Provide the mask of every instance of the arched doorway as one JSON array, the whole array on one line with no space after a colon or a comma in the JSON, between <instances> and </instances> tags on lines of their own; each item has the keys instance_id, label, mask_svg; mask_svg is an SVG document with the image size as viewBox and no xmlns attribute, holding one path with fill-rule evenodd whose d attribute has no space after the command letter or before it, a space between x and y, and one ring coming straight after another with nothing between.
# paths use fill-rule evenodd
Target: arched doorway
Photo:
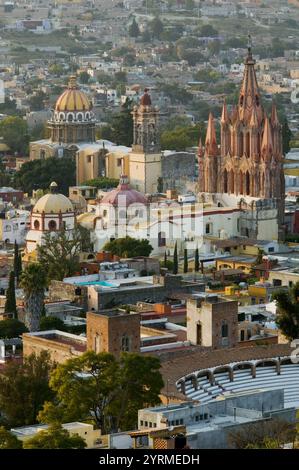
<instances>
[{"instance_id":1,"label":"arched doorway","mask_svg":"<svg viewBox=\"0 0 299 470\"><path fill-rule=\"evenodd\" d=\"M246 195L250 195L250 176L248 170L246 173Z\"/></svg>"},{"instance_id":2,"label":"arched doorway","mask_svg":"<svg viewBox=\"0 0 299 470\"><path fill-rule=\"evenodd\" d=\"M239 186L240 184L239 188L239 192L242 196L244 194L243 189L243 175L242 171L240 171L239 176L239 182L240 180Z\"/></svg>"},{"instance_id":3,"label":"arched doorway","mask_svg":"<svg viewBox=\"0 0 299 470\"><path fill-rule=\"evenodd\" d=\"M234 172L232 169L230 172L230 193L232 193L233 195L234 191L234 184L235 186L234 179Z\"/></svg>"}]
</instances>

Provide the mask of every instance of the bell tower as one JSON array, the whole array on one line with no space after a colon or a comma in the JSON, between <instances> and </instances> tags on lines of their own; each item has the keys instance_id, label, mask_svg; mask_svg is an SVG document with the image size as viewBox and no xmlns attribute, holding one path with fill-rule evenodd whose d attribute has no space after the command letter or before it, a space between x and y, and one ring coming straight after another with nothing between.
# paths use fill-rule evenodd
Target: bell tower
<instances>
[{"instance_id":1,"label":"bell tower","mask_svg":"<svg viewBox=\"0 0 299 470\"><path fill-rule=\"evenodd\" d=\"M139 106L134 106L132 113L133 117L133 141L132 152L130 158L130 185L139 191L146 193L152 193L157 191L157 185L158 179L161 175L161 154L158 128L159 126L159 108L152 105L152 100L146 88L142 97L141 97Z\"/></svg>"}]
</instances>

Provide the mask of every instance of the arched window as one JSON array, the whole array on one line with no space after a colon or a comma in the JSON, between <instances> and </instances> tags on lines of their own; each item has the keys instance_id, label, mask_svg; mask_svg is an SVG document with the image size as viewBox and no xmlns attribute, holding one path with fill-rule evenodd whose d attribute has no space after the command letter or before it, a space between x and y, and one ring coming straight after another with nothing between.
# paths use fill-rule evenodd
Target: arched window
<instances>
[{"instance_id":1,"label":"arched window","mask_svg":"<svg viewBox=\"0 0 299 470\"><path fill-rule=\"evenodd\" d=\"M129 352L131 348L130 347L130 339L127 335L123 335L121 339L121 350L125 352Z\"/></svg>"},{"instance_id":2,"label":"arched window","mask_svg":"<svg viewBox=\"0 0 299 470\"><path fill-rule=\"evenodd\" d=\"M51 231L55 231L57 228L57 226L56 221L52 220L50 220L48 225L48 229Z\"/></svg>"},{"instance_id":3,"label":"arched window","mask_svg":"<svg viewBox=\"0 0 299 470\"><path fill-rule=\"evenodd\" d=\"M166 239L165 232L159 232L158 235L158 246L161 247L165 247L166 245Z\"/></svg>"},{"instance_id":4,"label":"arched window","mask_svg":"<svg viewBox=\"0 0 299 470\"><path fill-rule=\"evenodd\" d=\"M40 159L44 160L45 158L45 150L41 149L40 152Z\"/></svg>"},{"instance_id":5,"label":"arched window","mask_svg":"<svg viewBox=\"0 0 299 470\"><path fill-rule=\"evenodd\" d=\"M40 228L40 222L37 220L35 220L33 226L34 224L34 229L37 230L41 229Z\"/></svg>"},{"instance_id":6,"label":"arched window","mask_svg":"<svg viewBox=\"0 0 299 470\"><path fill-rule=\"evenodd\" d=\"M248 159L250 155L250 134L251 133L247 132L246 137L246 155Z\"/></svg>"},{"instance_id":7,"label":"arched window","mask_svg":"<svg viewBox=\"0 0 299 470\"><path fill-rule=\"evenodd\" d=\"M227 193L228 191L228 176L226 168L224 171L224 193Z\"/></svg>"},{"instance_id":8,"label":"arched window","mask_svg":"<svg viewBox=\"0 0 299 470\"><path fill-rule=\"evenodd\" d=\"M221 329L221 334L222 338L227 338L228 336L228 325L225 321L224 323L223 321Z\"/></svg>"},{"instance_id":9,"label":"arched window","mask_svg":"<svg viewBox=\"0 0 299 470\"><path fill-rule=\"evenodd\" d=\"M239 178L240 183L239 192L242 196L243 193L243 175L242 171L240 171Z\"/></svg>"},{"instance_id":10,"label":"arched window","mask_svg":"<svg viewBox=\"0 0 299 470\"><path fill-rule=\"evenodd\" d=\"M207 223L205 227L205 233L207 234L211 234L212 232L212 223Z\"/></svg>"},{"instance_id":11,"label":"arched window","mask_svg":"<svg viewBox=\"0 0 299 470\"><path fill-rule=\"evenodd\" d=\"M260 133L258 133L257 138L257 150L258 156L260 156L261 148L261 138Z\"/></svg>"},{"instance_id":12,"label":"arched window","mask_svg":"<svg viewBox=\"0 0 299 470\"><path fill-rule=\"evenodd\" d=\"M239 138L239 156L242 157L244 152L244 136L242 132L241 131Z\"/></svg>"},{"instance_id":13,"label":"arched window","mask_svg":"<svg viewBox=\"0 0 299 470\"><path fill-rule=\"evenodd\" d=\"M73 116L70 112L68 115L68 121L71 122L73 121Z\"/></svg>"},{"instance_id":14,"label":"arched window","mask_svg":"<svg viewBox=\"0 0 299 470\"><path fill-rule=\"evenodd\" d=\"M260 194L262 197L265 193L265 176L263 172L260 176Z\"/></svg>"}]
</instances>

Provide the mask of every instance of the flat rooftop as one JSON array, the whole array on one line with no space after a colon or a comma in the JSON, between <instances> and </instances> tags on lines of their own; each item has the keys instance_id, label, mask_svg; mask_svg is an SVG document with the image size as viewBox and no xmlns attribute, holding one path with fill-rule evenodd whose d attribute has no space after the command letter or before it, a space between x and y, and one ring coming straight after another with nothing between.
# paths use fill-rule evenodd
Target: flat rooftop
<instances>
[{"instance_id":1,"label":"flat rooftop","mask_svg":"<svg viewBox=\"0 0 299 470\"><path fill-rule=\"evenodd\" d=\"M130 316L138 313L139 314L138 312L126 313L128 312L118 309L109 309L105 310L101 310L97 312L91 312L89 313L94 313L95 315L108 317L121 317Z\"/></svg>"},{"instance_id":2,"label":"flat rooftop","mask_svg":"<svg viewBox=\"0 0 299 470\"><path fill-rule=\"evenodd\" d=\"M31 436L31 435L43 430L47 430L49 426L46 423L45 425L39 424L35 424L37 425L25 426L16 428L12 428L11 431L14 435L22 437ZM72 423L68 423L62 424L63 428L70 431L74 429L82 428L87 430L92 425L80 422L70 422Z\"/></svg>"},{"instance_id":3,"label":"flat rooftop","mask_svg":"<svg viewBox=\"0 0 299 470\"><path fill-rule=\"evenodd\" d=\"M76 335L68 333L58 330L49 330L45 331L28 333L24 333L24 337L33 337L38 338L42 340L52 341L53 343L57 343L69 346L80 352L85 352L87 344L87 338L83 336Z\"/></svg>"}]
</instances>

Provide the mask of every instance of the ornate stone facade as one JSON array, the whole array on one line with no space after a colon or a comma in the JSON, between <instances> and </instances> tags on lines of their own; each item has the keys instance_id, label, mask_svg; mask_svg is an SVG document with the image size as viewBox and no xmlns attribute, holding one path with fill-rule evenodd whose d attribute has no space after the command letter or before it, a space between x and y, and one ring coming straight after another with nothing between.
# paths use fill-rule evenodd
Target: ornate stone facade
<instances>
[{"instance_id":1,"label":"ornate stone facade","mask_svg":"<svg viewBox=\"0 0 299 470\"><path fill-rule=\"evenodd\" d=\"M146 88L144 94L141 98L139 106L134 106L132 114L133 116L133 152L140 153L158 153L160 150L160 146L158 129L159 119L159 108L152 106L151 98Z\"/></svg>"},{"instance_id":2,"label":"ornate stone facade","mask_svg":"<svg viewBox=\"0 0 299 470\"><path fill-rule=\"evenodd\" d=\"M275 104L272 105L271 117L267 115L262 105L255 70L255 61L252 56L251 43L249 43L242 85L240 91L238 104L229 114L226 103L224 102L221 119L221 144L219 149L217 144L214 120L210 113L204 150L200 141L198 154L199 172L199 191L205 193L214 193L229 194L244 197L273 200L277 201L280 223L282 223L284 206L284 186L282 136L282 127L279 121Z\"/></svg>"},{"instance_id":3,"label":"ornate stone facade","mask_svg":"<svg viewBox=\"0 0 299 470\"><path fill-rule=\"evenodd\" d=\"M131 186L144 193L152 193L157 191L158 183L158 178L161 177L161 156L159 134L158 130L159 116L159 109L152 105L151 98L146 88L144 94L141 98L139 106L134 106L132 113L133 117L133 139L132 152L130 156L130 167L129 172Z\"/></svg>"}]
</instances>

